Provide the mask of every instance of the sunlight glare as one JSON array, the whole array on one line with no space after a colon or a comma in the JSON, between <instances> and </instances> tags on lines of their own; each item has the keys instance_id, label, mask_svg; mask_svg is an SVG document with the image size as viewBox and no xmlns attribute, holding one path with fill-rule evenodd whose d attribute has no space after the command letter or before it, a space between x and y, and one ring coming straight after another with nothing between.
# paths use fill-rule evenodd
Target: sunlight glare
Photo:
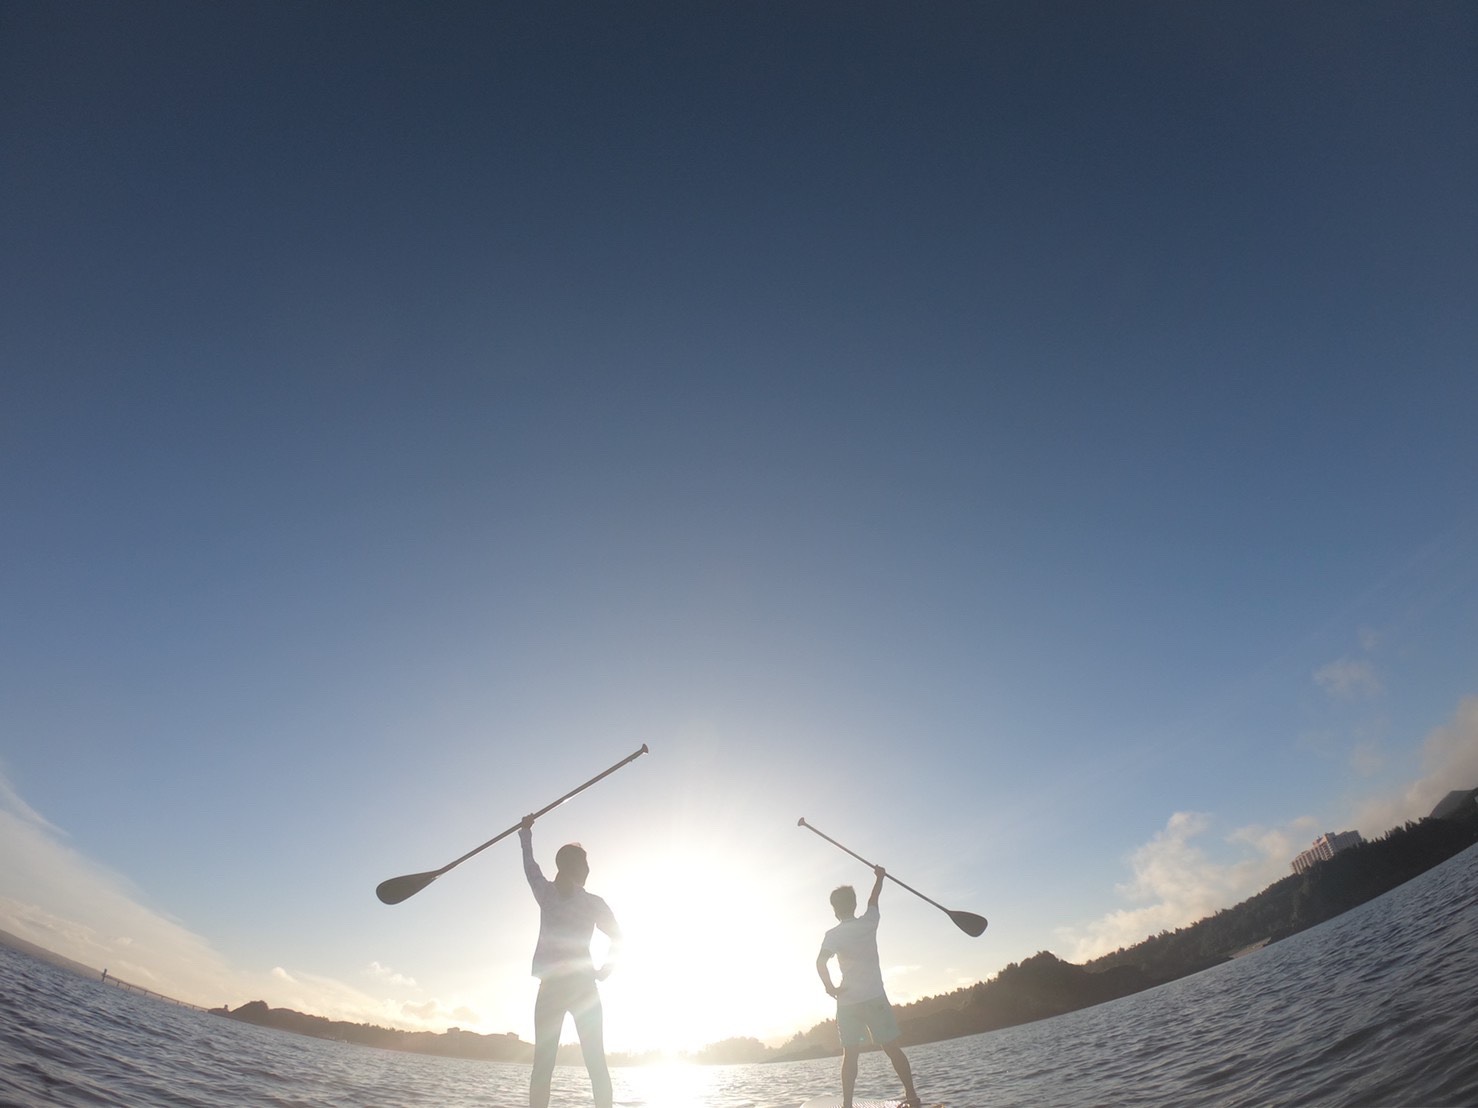
<instances>
[{"instance_id":1,"label":"sunlight glare","mask_svg":"<svg viewBox=\"0 0 1478 1108\"><path fill-rule=\"evenodd\" d=\"M781 926L787 915L773 902L772 886L753 874L754 864L745 856L718 857L711 846L675 847L611 875L610 887L621 889L619 918L625 937L620 964L606 985L607 1039L615 1049L686 1053L731 1038L762 1037L788 1022L781 1015L805 982L804 952L810 939L799 943Z\"/></svg>"}]
</instances>

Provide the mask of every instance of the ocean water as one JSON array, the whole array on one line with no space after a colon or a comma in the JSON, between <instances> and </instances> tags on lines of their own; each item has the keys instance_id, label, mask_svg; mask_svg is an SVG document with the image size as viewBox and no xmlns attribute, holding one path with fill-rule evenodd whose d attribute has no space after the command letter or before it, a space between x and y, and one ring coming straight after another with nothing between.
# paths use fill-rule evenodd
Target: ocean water
<instances>
[{"instance_id":1,"label":"ocean water","mask_svg":"<svg viewBox=\"0 0 1478 1108\"><path fill-rule=\"evenodd\" d=\"M1478 847L1361 908L1252 955L1157 989L1047 1021L909 1049L922 1095L958 1108L1204 1105L1412 1106L1478 1105ZM254 1027L108 987L0 947L0 1105L219 1106L518 1108L526 1104L527 1068L515 1065L442 1059L358 1047ZM837 1062L715 1067L622 1068L614 1071L617 1104L629 1108L794 1108L807 1097L836 1090ZM898 1091L887 1060L871 1053L863 1057L858 1096L892 1096ZM584 1069L559 1068L552 1108L590 1104Z\"/></svg>"}]
</instances>

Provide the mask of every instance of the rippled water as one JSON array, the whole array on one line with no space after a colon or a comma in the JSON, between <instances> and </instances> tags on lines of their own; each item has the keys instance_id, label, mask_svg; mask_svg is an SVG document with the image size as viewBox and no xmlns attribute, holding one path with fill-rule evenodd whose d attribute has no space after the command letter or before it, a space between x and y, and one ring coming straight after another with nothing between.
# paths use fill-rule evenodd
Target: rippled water
<instances>
[{"instance_id":1,"label":"rippled water","mask_svg":"<svg viewBox=\"0 0 1478 1108\"><path fill-rule=\"evenodd\" d=\"M1392 892L1328 923L1252 955L1148 992L1055 1019L909 1050L922 1094L957 1108L1078 1108L1090 1105L1308 1105L1431 1106L1478 1105L1478 847ZM0 1105L227 1106L518 1108L526 1103L527 1067L419 1056L333 1043L246 1025L111 988L0 946ZM629 1108L791 1108L809 1096L836 1090L836 1061L772 1065L617 1069L616 1102ZM898 1092L887 1061L872 1053L863 1057L858 1095L881 1096ZM584 1069L559 1068L552 1108L589 1104Z\"/></svg>"}]
</instances>

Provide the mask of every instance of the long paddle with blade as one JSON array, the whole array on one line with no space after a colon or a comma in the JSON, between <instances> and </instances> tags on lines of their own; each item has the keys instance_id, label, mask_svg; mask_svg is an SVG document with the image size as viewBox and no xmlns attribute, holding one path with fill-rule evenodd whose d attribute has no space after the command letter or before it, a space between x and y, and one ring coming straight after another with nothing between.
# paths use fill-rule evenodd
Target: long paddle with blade
<instances>
[{"instance_id":1,"label":"long paddle with blade","mask_svg":"<svg viewBox=\"0 0 1478 1108\"><path fill-rule=\"evenodd\" d=\"M973 913L949 909L931 899L887 872L888 878L926 902L946 913L961 930L974 938L980 935L987 929L988 921L983 917ZM877 868L874 864L820 831L801 817L798 821L798 826L806 828L871 868Z\"/></svg>"},{"instance_id":2,"label":"long paddle with blade","mask_svg":"<svg viewBox=\"0 0 1478 1108\"><path fill-rule=\"evenodd\" d=\"M398 904L419 892L440 876L519 829L524 821L520 821L486 842L437 870L391 878L379 884L375 894L385 904ZM614 765L537 811L530 818L537 819L577 794L649 751L646 744Z\"/></svg>"}]
</instances>

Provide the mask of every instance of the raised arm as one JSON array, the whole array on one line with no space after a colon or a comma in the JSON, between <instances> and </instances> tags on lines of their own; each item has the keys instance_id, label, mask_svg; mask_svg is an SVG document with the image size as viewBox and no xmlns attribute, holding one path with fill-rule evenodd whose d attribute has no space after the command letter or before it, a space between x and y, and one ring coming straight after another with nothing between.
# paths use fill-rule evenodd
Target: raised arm
<instances>
[{"instance_id":1,"label":"raised arm","mask_svg":"<svg viewBox=\"0 0 1478 1108\"><path fill-rule=\"evenodd\" d=\"M875 883L872 889L867 903L869 909L877 906L880 896L886 874L885 868L880 865L874 867L875 879Z\"/></svg>"},{"instance_id":2,"label":"raised arm","mask_svg":"<svg viewBox=\"0 0 1478 1108\"><path fill-rule=\"evenodd\" d=\"M531 886L537 891L538 887L545 882L542 872L534 858L532 848L532 828L534 821L533 816L526 816L520 825L518 832L521 846L524 871Z\"/></svg>"}]
</instances>

